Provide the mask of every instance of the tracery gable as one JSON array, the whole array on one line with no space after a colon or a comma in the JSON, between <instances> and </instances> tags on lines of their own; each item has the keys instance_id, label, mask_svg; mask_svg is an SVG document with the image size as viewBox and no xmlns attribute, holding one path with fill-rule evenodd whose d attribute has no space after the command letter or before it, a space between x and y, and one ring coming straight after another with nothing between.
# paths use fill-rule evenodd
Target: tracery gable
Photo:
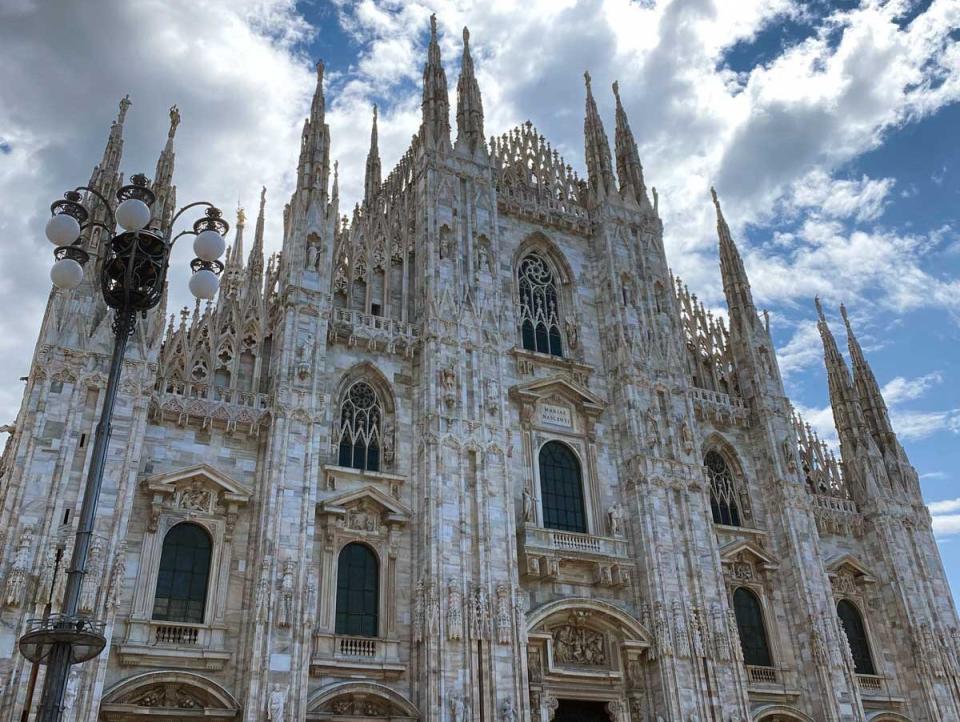
<instances>
[{"instance_id":1,"label":"tracery gable","mask_svg":"<svg viewBox=\"0 0 960 722\"><path fill-rule=\"evenodd\" d=\"M390 526L407 524L412 516L410 508L373 486L369 485L360 489L320 501L317 505L317 513L341 519L346 527L358 531L378 531L381 524Z\"/></svg>"}]
</instances>

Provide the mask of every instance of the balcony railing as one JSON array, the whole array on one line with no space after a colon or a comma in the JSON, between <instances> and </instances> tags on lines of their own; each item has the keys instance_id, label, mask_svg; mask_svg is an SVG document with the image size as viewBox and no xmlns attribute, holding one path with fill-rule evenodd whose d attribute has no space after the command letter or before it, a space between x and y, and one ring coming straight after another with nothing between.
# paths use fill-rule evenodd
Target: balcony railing
<instances>
[{"instance_id":1,"label":"balcony railing","mask_svg":"<svg viewBox=\"0 0 960 722\"><path fill-rule=\"evenodd\" d=\"M339 654L346 657L358 657L373 658L377 656L377 640L373 638L361 637L338 637L337 644Z\"/></svg>"},{"instance_id":2,"label":"balcony railing","mask_svg":"<svg viewBox=\"0 0 960 722\"><path fill-rule=\"evenodd\" d=\"M523 528L524 544L527 549L539 549L563 552L568 551L612 557L627 558L627 547L625 539L549 529L528 525Z\"/></svg>"},{"instance_id":3,"label":"balcony railing","mask_svg":"<svg viewBox=\"0 0 960 722\"><path fill-rule=\"evenodd\" d=\"M745 405L742 400L725 393L713 391L708 389L692 388L692 394L695 400L721 406L739 410L745 410Z\"/></svg>"},{"instance_id":4,"label":"balcony railing","mask_svg":"<svg viewBox=\"0 0 960 722\"><path fill-rule=\"evenodd\" d=\"M859 686L862 692L869 693L878 693L882 692L882 677L874 675L857 674L857 678Z\"/></svg>"},{"instance_id":5,"label":"balcony railing","mask_svg":"<svg viewBox=\"0 0 960 722\"><path fill-rule=\"evenodd\" d=\"M412 353L418 337L417 329L414 325L390 318L349 309L334 308L329 331L331 338L344 338L351 346L355 343L365 343L368 350L381 349L389 353L408 355Z\"/></svg>"},{"instance_id":6,"label":"balcony railing","mask_svg":"<svg viewBox=\"0 0 960 722\"><path fill-rule=\"evenodd\" d=\"M406 669L406 665L401 661L399 641L395 639L366 637L315 632L313 638L314 647L311 662L311 673L316 676L327 674L332 670L362 672L363 674L388 678L402 674Z\"/></svg>"},{"instance_id":7,"label":"balcony railing","mask_svg":"<svg viewBox=\"0 0 960 722\"><path fill-rule=\"evenodd\" d=\"M751 684L778 684L778 678L777 669L773 667L747 665L746 667L749 679Z\"/></svg>"},{"instance_id":8,"label":"balcony railing","mask_svg":"<svg viewBox=\"0 0 960 722\"><path fill-rule=\"evenodd\" d=\"M174 625L159 625L155 627L154 643L158 645L189 646L196 646L199 638L199 630L197 627Z\"/></svg>"}]
</instances>

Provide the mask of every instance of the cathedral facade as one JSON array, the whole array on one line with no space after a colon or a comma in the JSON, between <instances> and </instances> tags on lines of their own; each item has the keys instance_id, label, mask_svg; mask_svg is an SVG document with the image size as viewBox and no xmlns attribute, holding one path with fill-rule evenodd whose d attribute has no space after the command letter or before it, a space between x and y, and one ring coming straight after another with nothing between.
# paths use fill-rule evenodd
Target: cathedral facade
<instances>
[{"instance_id":1,"label":"cathedral facade","mask_svg":"<svg viewBox=\"0 0 960 722\"><path fill-rule=\"evenodd\" d=\"M158 720L476 722L934 722L960 719L960 628L915 473L894 433L876 380L847 321L851 373L821 309L820 329L841 453L838 460L794 412L785 394L767 318L756 309L743 263L714 193L722 279L730 323L713 317L668 269L655 190L648 188L617 86L613 153L586 77L585 179L580 179L530 123L488 140L466 32L452 129L448 90L434 23L423 78L422 126L396 167L382 180L374 115L363 202L342 217L322 83L323 65L302 137L295 190L284 211L282 252L264 259L265 194L251 235L240 213L216 302L166 321L162 306L139 323L125 361L81 611L104 622L107 648L69 674L64 722ZM78 290L51 292L19 413L0 463L0 722L19 721L43 685L16 646L29 621L59 606L112 345L111 318L87 276ZM109 197L119 185L125 100L90 185ZM153 180L156 222L168 222L173 202L175 116ZM95 264L102 240L95 232L83 238Z\"/></svg>"}]
</instances>

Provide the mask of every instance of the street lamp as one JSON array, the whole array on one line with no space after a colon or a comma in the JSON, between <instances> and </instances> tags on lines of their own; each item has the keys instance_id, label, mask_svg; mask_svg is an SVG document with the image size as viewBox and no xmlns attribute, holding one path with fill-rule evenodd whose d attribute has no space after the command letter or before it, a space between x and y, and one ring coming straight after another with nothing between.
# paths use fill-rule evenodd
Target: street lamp
<instances>
[{"instance_id":1,"label":"street lamp","mask_svg":"<svg viewBox=\"0 0 960 722\"><path fill-rule=\"evenodd\" d=\"M114 310L114 345L102 412L95 433L93 452L81 506L75 544L67 576L63 607L60 613L28 621L26 633L19 640L20 650L28 660L47 665L38 722L59 721L70 666L96 657L105 647L104 622L78 614L78 605L92 535L111 430L111 422L126 345L135 328L136 318L158 305L163 293L172 247L180 236L193 235L196 258L190 263L193 273L188 287L197 299L212 299L216 294L223 265L219 260L225 249L224 235L229 228L219 209L204 200L184 206L175 214L167 228L151 227L152 207L156 198L145 175L137 174L116 192L116 209L97 190L83 186L69 191L51 205L51 217L46 226L46 237L57 247L50 278L59 289L75 289L81 284L89 254L82 247L81 233L96 226L113 236L105 247L105 254L99 266L99 289L107 306ZM179 215L196 206L206 206L205 214L189 228L170 238ZM87 192L87 202L103 204L109 224L91 220L91 211L82 204L81 190ZM118 223L124 232L113 235Z\"/></svg>"}]
</instances>

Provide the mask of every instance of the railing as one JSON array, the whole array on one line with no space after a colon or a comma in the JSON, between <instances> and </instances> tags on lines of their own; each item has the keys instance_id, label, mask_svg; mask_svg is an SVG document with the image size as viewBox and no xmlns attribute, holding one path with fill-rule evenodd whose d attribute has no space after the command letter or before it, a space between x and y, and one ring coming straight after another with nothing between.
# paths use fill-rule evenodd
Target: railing
<instances>
[{"instance_id":1,"label":"railing","mask_svg":"<svg viewBox=\"0 0 960 722\"><path fill-rule=\"evenodd\" d=\"M556 548L580 551L587 551L597 553L601 553L601 542L599 538L584 534L556 531L552 531L553 543Z\"/></svg>"},{"instance_id":2,"label":"railing","mask_svg":"<svg viewBox=\"0 0 960 722\"><path fill-rule=\"evenodd\" d=\"M257 409L265 409L269 407L270 395L239 390L213 384L190 382L175 380L160 379L158 383L158 390L161 398L166 395L175 395L190 399L195 399Z\"/></svg>"},{"instance_id":3,"label":"railing","mask_svg":"<svg viewBox=\"0 0 960 722\"><path fill-rule=\"evenodd\" d=\"M826 495L818 494L813 496L813 503L815 507L828 511L842 513L857 514L858 510L854 501L837 497Z\"/></svg>"},{"instance_id":4,"label":"railing","mask_svg":"<svg viewBox=\"0 0 960 722\"><path fill-rule=\"evenodd\" d=\"M372 638L354 637L338 637L337 644L338 652L340 656L351 657L361 657L372 658L377 656L377 640Z\"/></svg>"},{"instance_id":5,"label":"railing","mask_svg":"<svg viewBox=\"0 0 960 722\"><path fill-rule=\"evenodd\" d=\"M154 643L158 645L193 646L197 645L199 637L199 629L195 627L172 625L159 625L155 627Z\"/></svg>"},{"instance_id":6,"label":"railing","mask_svg":"<svg viewBox=\"0 0 960 722\"><path fill-rule=\"evenodd\" d=\"M725 393L705 389L693 388L692 393L695 400L734 409L746 410L746 406L742 400Z\"/></svg>"},{"instance_id":7,"label":"railing","mask_svg":"<svg viewBox=\"0 0 960 722\"><path fill-rule=\"evenodd\" d=\"M771 667L747 665L746 667L750 682L754 684L776 684L778 681L776 668Z\"/></svg>"},{"instance_id":8,"label":"railing","mask_svg":"<svg viewBox=\"0 0 960 722\"><path fill-rule=\"evenodd\" d=\"M356 310L337 308L333 310L333 323L346 324L355 327L361 327L384 332L391 335L414 337L417 335L415 327L411 324L402 322L394 319L366 313Z\"/></svg>"},{"instance_id":9,"label":"railing","mask_svg":"<svg viewBox=\"0 0 960 722\"><path fill-rule=\"evenodd\" d=\"M860 689L865 692L869 692L878 693L882 691L882 678L875 675L870 675L858 674L857 678Z\"/></svg>"}]
</instances>

